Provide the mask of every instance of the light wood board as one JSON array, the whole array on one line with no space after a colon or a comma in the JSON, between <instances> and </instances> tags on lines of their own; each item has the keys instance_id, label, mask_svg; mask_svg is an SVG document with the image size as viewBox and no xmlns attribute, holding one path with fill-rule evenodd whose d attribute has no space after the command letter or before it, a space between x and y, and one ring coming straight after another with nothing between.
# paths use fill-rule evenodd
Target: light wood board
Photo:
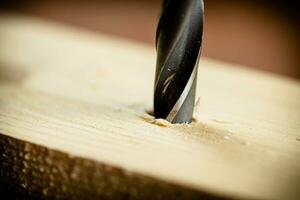
<instances>
[{"instance_id":1,"label":"light wood board","mask_svg":"<svg viewBox=\"0 0 300 200\"><path fill-rule=\"evenodd\" d=\"M91 33L71 27L26 16L12 15L0 15L0 99L1 167L0 174L4 180L12 179L18 191L35 193L43 197L51 196L58 183L65 184L60 186L62 193L71 190L66 182L76 182L76 191L87 192L88 196L118 197L139 198L144 193L148 199L162 198L180 191L182 198L197 198L203 196L207 198L300 199L300 85L299 81L266 73L248 70L243 67L203 58L200 62L198 77L197 95L199 100L195 108L195 121L190 125L171 125L162 120L155 121L148 113L152 108L154 75L155 69L155 47L108 36ZM62 180L46 172L48 164L59 170ZM110 168L119 170L125 178L121 179L110 172ZM126 180L136 176L138 180L126 188ZM99 189L103 185L109 182L113 185L107 189ZM150 180L154 190L142 184ZM33 159L38 159L38 155L44 155L40 163ZM72 192L66 198L81 194ZM59 181L51 185L51 177ZM97 173L109 175L105 179ZM151 191L150 197L146 195L145 191ZM89 173L85 179L83 173ZM31 167L31 163L38 163ZM85 185L91 186L87 190Z\"/></svg>"}]
</instances>

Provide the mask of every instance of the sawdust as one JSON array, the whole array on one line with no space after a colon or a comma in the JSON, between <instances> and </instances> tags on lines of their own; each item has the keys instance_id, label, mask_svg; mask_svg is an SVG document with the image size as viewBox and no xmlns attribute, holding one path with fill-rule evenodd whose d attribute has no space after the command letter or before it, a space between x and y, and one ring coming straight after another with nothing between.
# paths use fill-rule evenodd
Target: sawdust
<instances>
[{"instance_id":1,"label":"sawdust","mask_svg":"<svg viewBox=\"0 0 300 200\"><path fill-rule=\"evenodd\" d=\"M148 123L149 123L162 127L171 127L172 125L171 123L166 120L162 119L157 119L153 116L148 114L149 113L143 113L140 117L145 121Z\"/></svg>"}]
</instances>

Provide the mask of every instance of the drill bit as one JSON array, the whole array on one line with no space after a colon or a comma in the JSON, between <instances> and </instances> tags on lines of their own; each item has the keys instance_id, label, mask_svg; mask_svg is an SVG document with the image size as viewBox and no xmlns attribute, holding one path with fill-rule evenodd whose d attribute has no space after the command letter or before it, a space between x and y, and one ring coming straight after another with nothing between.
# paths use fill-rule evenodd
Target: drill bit
<instances>
[{"instance_id":1,"label":"drill bit","mask_svg":"<svg viewBox=\"0 0 300 200\"><path fill-rule=\"evenodd\" d=\"M155 78L154 99L154 116L157 118L162 118L167 120L172 123L190 123L192 120L195 98L198 63L201 50L203 30L204 12L204 7L203 0L164 0L162 10L157 29L156 38L157 58L157 62Z\"/></svg>"}]
</instances>

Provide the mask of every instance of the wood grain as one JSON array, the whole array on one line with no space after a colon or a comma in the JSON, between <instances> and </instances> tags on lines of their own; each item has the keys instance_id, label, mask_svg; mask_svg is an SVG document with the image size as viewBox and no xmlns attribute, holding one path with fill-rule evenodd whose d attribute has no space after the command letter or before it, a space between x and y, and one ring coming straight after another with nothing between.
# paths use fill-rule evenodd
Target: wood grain
<instances>
[{"instance_id":1,"label":"wood grain","mask_svg":"<svg viewBox=\"0 0 300 200\"><path fill-rule=\"evenodd\" d=\"M155 51L152 47L103 35L95 34L26 16L2 15L0 19L0 106L1 160L0 174L3 186L8 184L10 189L30 196L34 194L39 198L53 197L54 191L62 198L81 198L84 193L86 198L100 197L108 199L125 197L131 199L165 199L171 196L183 199L216 198L291 199L300 199L300 83L294 80L265 73L247 70L241 67L205 58L200 62L197 93L200 99L196 107L195 120L191 125L171 125L161 120L154 120L147 112L152 110L153 83L155 64ZM32 148L36 159L53 153L51 165L46 162L26 161L26 145ZM55 179L59 181L51 185L49 181L51 173L40 171L41 167L48 170L50 166L61 170ZM24 161L35 164L27 170ZM112 187L114 174L116 174L116 184ZM26 184L30 178L30 188ZM102 178L96 174L103 174Z\"/></svg>"}]
</instances>

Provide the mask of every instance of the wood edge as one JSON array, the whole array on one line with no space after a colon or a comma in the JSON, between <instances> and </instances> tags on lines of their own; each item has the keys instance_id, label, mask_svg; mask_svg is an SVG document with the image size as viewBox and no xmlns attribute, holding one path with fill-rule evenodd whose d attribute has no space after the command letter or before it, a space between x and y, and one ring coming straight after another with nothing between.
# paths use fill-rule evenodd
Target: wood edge
<instances>
[{"instance_id":1,"label":"wood edge","mask_svg":"<svg viewBox=\"0 0 300 200\"><path fill-rule=\"evenodd\" d=\"M127 171L123 169L92 160L70 155L66 153L58 151L0 134L0 195L14 199L146 199L227 199L219 195L206 192L171 183L137 173Z\"/></svg>"}]
</instances>

